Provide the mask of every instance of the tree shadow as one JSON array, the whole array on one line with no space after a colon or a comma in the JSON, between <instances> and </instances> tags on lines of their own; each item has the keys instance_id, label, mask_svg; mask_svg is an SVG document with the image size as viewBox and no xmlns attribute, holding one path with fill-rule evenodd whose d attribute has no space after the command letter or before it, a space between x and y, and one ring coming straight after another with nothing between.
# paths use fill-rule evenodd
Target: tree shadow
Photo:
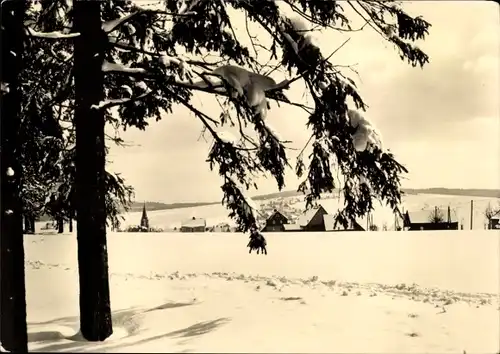
<instances>
[{"instance_id":1,"label":"tree shadow","mask_svg":"<svg viewBox=\"0 0 500 354\"><path fill-rule=\"evenodd\" d=\"M78 326L79 320L79 316L68 316L52 319L47 321L33 322L27 322L28 327L30 326L57 325L67 326L73 324L77 324ZM115 317L131 315L138 311L140 311L140 307L134 307L127 309L123 309L112 312L113 320L113 324L115 321Z\"/></svg>"},{"instance_id":2,"label":"tree shadow","mask_svg":"<svg viewBox=\"0 0 500 354\"><path fill-rule=\"evenodd\" d=\"M105 343L106 342L92 342L86 341L79 332L72 336L65 335L59 331L48 328L43 328L39 331L36 331L36 327L55 325L71 328L76 332L79 327L79 316L68 316L41 322L28 322L29 329L28 338L28 343L38 343L39 347L34 351L62 351L66 350L75 351L80 348L86 348ZM140 333L141 316L148 312L159 311L198 304L199 302L169 302L152 308L131 307L133 308L114 311L112 314L113 327L124 329L129 337ZM39 345L44 342L52 342L45 345ZM29 327L35 327L34 329Z\"/></svg>"},{"instance_id":3,"label":"tree shadow","mask_svg":"<svg viewBox=\"0 0 500 354\"><path fill-rule=\"evenodd\" d=\"M185 328L146 338L135 341L107 346L90 350L87 348L81 348L81 350L73 350L79 352L85 351L86 352L100 352L103 350L112 350L144 344L165 338L191 338L204 335L214 331L221 326L229 322L232 319L225 317L214 320L199 322ZM191 349L187 349L181 352L191 352ZM47 348L49 352L51 348Z\"/></svg>"},{"instance_id":4,"label":"tree shadow","mask_svg":"<svg viewBox=\"0 0 500 354\"><path fill-rule=\"evenodd\" d=\"M65 339L67 338L60 332L58 331L39 331L41 332L36 332L28 333L28 343L35 342L40 342L53 341Z\"/></svg>"}]
</instances>

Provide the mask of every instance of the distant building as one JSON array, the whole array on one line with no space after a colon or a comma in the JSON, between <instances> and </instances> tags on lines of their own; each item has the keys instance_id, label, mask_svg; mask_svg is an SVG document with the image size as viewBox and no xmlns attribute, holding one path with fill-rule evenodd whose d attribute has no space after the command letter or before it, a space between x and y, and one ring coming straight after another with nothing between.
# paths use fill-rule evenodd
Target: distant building
<instances>
[{"instance_id":1,"label":"distant building","mask_svg":"<svg viewBox=\"0 0 500 354\"><path fill-rule=\"evenodd\" d=\"M412 212L406 212L403 216L403 221L404 229L409 231L432 230L459 230L459 225L456 213L451 211L448 206L448 212L446 217L445 215L443 222L435 222L431 221L432 212L428 210L424 210Z\"/></svg>"},{"instance_id":2,"label":"distant building","mask_svg":"<svg viewBox=\"0 0 500 354\"><path fill-rule=\"evenodd\" d=\"M191 217L193 218L186 220L181 223L181 226L180 231L183 232L205 232L206 230L206 220L202 218Z\"/></svg>"},{"instance_id":3,"label":"distant building","mask_svg":"<svg viewBox=\"0 0 500 354\"><path fill-rule=\"evenodd\" d=\"M209 230L212 232L231 232L231 226L227 223L220 223L214 226Z\"/></svg>"},{"instance_id":4,"label":"distant building","mask_svg":"<svg viewBox=\"0 0 500 354\"><path fill-rule=\"evenodd\" d=\"M141 229L147 231L149 230L149 220L147 214L145 201L143 205L142 215L141 219L140 224Z\"/></svg>"},{"instance_id":5,"label":"distant building","mask_svg":"<svg viewBox=\"0 0 500 354\"><path fill-rule=\"evenodd\" d=\"M306 211L299 217L297 222L304 231L325 231L325 225L323 216L328 214L326 210L320 205L312 208Z\"/></svg>"},{"instance_id":6,"label":"distant building","mask_svg":"<svg viewBox=\"0 0 500 354\"><path fill-rule=\"evenodd\" d=\"M266 225L264 227L261 231L264 232L281 232L285 231L284 225L289 223L289 219L281 212L277 211L279 210L274 209L274 212L268 217L266 221Z\"/></svg>"},{"instance_id":7,"label":"distant building","mask_svg":"<svg viewBox=\"0 0 500 354\"><path fill-rule=\"evenodd\" d=\"M496 215L489 219L488 225L488 229L500 229L500 213L499 211Z\"/></svg>"},{"instance_id":8,"label":"distant building","mask_svg":"<svg viewBox=\"0 0 500 354\"><path fill-rule=\"evenodd\" d=\"M323 216L327 215L327 211L320 205L317 206L305 211L302 215L300 215L296 223L290 224L284 224L284 231L290 232L307 231L311 232L314 231L325 231L325 224Z\"/></svg>"}]
</instances>

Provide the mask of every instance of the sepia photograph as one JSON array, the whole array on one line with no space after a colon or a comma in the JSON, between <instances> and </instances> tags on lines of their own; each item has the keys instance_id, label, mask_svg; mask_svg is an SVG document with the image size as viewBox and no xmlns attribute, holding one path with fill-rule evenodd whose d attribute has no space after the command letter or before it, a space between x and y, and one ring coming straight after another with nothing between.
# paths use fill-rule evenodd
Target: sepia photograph
<instances>
[{"instance_id":1,"label":"sepia photograph","mask_svg":"<svg viewBox=\"0 0 500 354\"><path fill-rule=\"evenodd\" d=\"M0 352L176 353L500 353L500 10L497 1L225 0L1 0L0 225Z\"/></svg>"}]
</instances>

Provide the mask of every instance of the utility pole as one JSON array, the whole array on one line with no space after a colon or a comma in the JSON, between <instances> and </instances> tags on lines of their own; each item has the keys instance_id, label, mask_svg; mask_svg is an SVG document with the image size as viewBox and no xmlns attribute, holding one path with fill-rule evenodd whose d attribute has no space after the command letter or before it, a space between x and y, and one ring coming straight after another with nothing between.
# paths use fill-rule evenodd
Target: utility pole
<instances>
[{"instance_id":1,"label":"utility pole","mask_svg":"<svg viewBox=\"0 0 500 354\"><path fill-rule=\"evenodd\" d=\"M470 218L470 230L474 229L473 228L473 200L471 200Z\"/></svg>"}]
</instances>

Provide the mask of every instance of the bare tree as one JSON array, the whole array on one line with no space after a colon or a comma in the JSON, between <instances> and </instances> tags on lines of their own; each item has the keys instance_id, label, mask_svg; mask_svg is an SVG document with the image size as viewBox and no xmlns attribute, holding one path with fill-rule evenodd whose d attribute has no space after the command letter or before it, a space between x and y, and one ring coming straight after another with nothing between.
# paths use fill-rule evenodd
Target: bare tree
<instances>
[{"instance_id":1,"label":"bare tree","mask_svg":"<svg viewBox=\"0 0 500 354\"><path fill-rule=\"evenodd\" d=\"M429 214L429 221L432 223L441 223L445 222L445 219L444 214L438 207L434 207L436 208Z\"/></svg>"}]
</instances>

